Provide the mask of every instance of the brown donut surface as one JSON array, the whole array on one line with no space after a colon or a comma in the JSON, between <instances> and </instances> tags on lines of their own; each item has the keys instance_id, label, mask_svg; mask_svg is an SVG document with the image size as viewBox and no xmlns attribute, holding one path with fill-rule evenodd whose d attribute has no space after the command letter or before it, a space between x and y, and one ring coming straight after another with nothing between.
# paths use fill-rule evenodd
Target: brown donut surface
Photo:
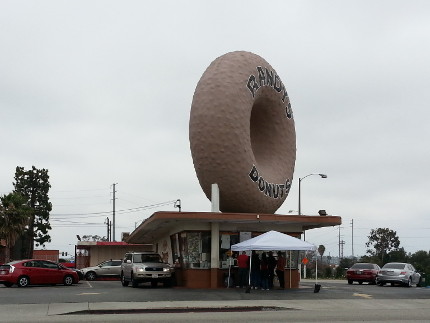
<instances>
[{"instance_id":1,"label":"brown donut surface","mask_svg":"<svg viewBox=\"0 0 430 323\"><path fill-rule=\"evenodd\" d=\"M193 98L190 116L189 131L190 147L197 176L201 186L207 197L211 199L211 184L218 183L220 192L220 210L224 212L261 213L274 213L283 203L289 192L293 177L296 154L296 138L294 121L290 102L286 88L276 72L269 63L259 56L249 52L238 51L225 54L213 61L203 74L197 85Z\"/></svg>"}]
</instances>

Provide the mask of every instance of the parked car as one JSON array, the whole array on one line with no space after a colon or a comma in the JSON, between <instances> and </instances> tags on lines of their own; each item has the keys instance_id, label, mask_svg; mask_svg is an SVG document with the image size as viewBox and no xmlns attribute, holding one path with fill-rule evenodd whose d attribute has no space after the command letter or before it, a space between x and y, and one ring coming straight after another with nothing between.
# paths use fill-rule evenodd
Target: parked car
<instances>
[{"instance_id":1,"label":"parked car","mask_svg":"<svg viewBox=\"0 0 430 323\"><path fill-rule=\"evenodd\" d=\"M122 260L107 260L95 266L83 268L81 269L82 273L86 280L92 281L98 278L99 277L118 277L120 276Z\"/></svg>"},{"instance_id":2,"label":"parked car","mask_svg":"<svg viewBox=\"0 0 430 323\"><path fill-rule=\"evenodd\" d=\"M348 284L353 284L354 280L360 284L364 282L368 282L375 285L378 272L379 272L380 268L377 264L369 263L356 263L348 269L346 275Z\"/></svg>"},{"instance_id":3,"label":"parked car","mask_svg":"<svg viewBox=\"0 0 430 323\"><path fill-rule=\"evenodd\" d=\"M32 259L23 260L13 261L0 266L0 283L4 284L6 287L10 287L14 284L16 284L20 287L25 287L29 285L49 284L53 285L58 284L70 285L79 283L79 278L76 272L57 263L46 260Z\"/></svg>"},{"instance_id":4,"label":"parked car","mask_svg":"<svg viewBox=\"0 0 430 323\"><path fill-rule=\"evenodd\" d=\"M69 268L74 271L78 274L79 280L83 280L84 278L83 272L79 269L75 268Z\"/></svg>"},{"instance_id":5,"label":"parked car","mask_svg":"<svg viewBox=\"0 0 430 323\"><path fill-rule=\"evenodd\" d=\"M411 264L407 263L393 263L395 262L385 264L380 271L377 277L377 281L378 285L382 286L387 283L391 283L391 285L397 284L401 284L409 287L413 285L420 285L421 276Z\"/></svg>"},{"instance_id":6,"label":"parked car","mask_svg":"<svg viewBox=\"0 0 430 323\"><path fill-rule=\"evenodd\" d=\"M68 268L69 268L74 271L78 274L79 280L83 280L84 278L83 274L81 270L76 268L76 264L75 263L67 262L61 262L61 266L62 265Z\"/></svg>"},{"instance_id":7,"label":"parked car","mask_svg":"<svg viewBox=\"0 0 430 323\"><path fill-rule=\"evenodd\" d=\"M158 282L162 282L164 286L170 286L172 283L172 275L174 271L174 268L164 262L158 253L144 252L131 252L125 254L124 258L121 265L121 282L124 287L128 286L130 282L134 288L138 286L139 283L150 282L152 287L157 287Z\"/></svg>"}]
</instances>

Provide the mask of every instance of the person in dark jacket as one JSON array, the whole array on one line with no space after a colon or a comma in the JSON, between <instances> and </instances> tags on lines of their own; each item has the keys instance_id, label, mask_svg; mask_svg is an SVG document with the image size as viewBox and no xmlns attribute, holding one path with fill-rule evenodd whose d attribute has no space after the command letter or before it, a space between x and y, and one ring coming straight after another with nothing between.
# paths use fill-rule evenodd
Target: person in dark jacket
<instances>
[{"instance_id":1,"label":"person in dark jacket","mask_svg":"<svg viewBox=\"0 0 430 323\"><path fill-rule=\"evenodd\" d=\"M260 270L260 259L258 254L254 251L252 251L251 262L251 288L258 289L260 286L260 279L261 275Z\"/></svg>"},{"instance_id":2,"label":"person in dark jacket","mask_svg":"<svg viewBox=\"0 0 430 323\"><path fill-rule=\"evenodd\" d=\"M275 270L277 262L276 258L273 256L273 252L271 250L268 254L268 287L269 289L273 289L274 285L273 280L274 282Z\"/></svg>"},{"instance_id":3,"label":"person in dark jacket","mask_svg":"<svg viewBox=\"0 0 430 323\"><path fill-rule=\"evenodd\" d=\"M269 283L268 281L269 277L268 260L267 256L265 252L263 252L261 258L260 268L261 276L261 289L264 290L269 290Z\"/></svg>"},{"instance_id":4,"label":"person in dark jacket","mask_svg":"<svg viewBox=\"0 0 430 323\"><path fill-rule=\"evenodd\" d=\"M277 256L278 254L276 269L276 273L278 277L281 290L282 289L286 288L285 287L284 273L286 264L286 259L285 259L280 251L278 251Z\"/></svg>"}]
</instances>

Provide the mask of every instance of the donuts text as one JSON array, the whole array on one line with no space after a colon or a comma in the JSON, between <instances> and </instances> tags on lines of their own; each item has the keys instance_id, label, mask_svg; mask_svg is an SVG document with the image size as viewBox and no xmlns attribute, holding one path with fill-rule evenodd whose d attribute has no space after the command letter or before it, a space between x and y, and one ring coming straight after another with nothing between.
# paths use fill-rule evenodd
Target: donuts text
<instances>
[{"instance_id":1,"label":"donuts text","mask_svg":"<svg viewBox=\"0 0 430 323\"><path fill-rule=\"evenodd\" d=\"M288 178L285 182L285 184L276 184L267 182L262 176L259 176L259 172L254 164L249 174L249 176L253 182L257 183L259 190L267 196L276 199L280 198L281 200L284 196L287 196L291 187L291 182Z\"/></svg>"}]
</instances>

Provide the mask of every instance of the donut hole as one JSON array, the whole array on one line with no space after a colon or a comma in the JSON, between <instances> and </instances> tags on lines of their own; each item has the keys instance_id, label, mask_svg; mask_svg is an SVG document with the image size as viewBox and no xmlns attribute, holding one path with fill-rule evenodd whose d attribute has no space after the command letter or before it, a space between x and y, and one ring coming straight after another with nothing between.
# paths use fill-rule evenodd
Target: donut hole
<instances>
[{"instance_id":1,"label":"donut hole","mask_svg":"<svg viewBox=\"0 0 430 323\"><path fill-rule=\"evenodd\" d=\"M250 139L252 149L258 169L265 173L265 176L269 176L274 172L273 167L274 157L282 148L284 141L281 134L283 134L280 128L283 128L281 119L285 117L281 113L282 109L279 105L279 99L275 100L269 97L259 97L254 103L251 111L250 126Z\"/></svg>"}]
</instances>

